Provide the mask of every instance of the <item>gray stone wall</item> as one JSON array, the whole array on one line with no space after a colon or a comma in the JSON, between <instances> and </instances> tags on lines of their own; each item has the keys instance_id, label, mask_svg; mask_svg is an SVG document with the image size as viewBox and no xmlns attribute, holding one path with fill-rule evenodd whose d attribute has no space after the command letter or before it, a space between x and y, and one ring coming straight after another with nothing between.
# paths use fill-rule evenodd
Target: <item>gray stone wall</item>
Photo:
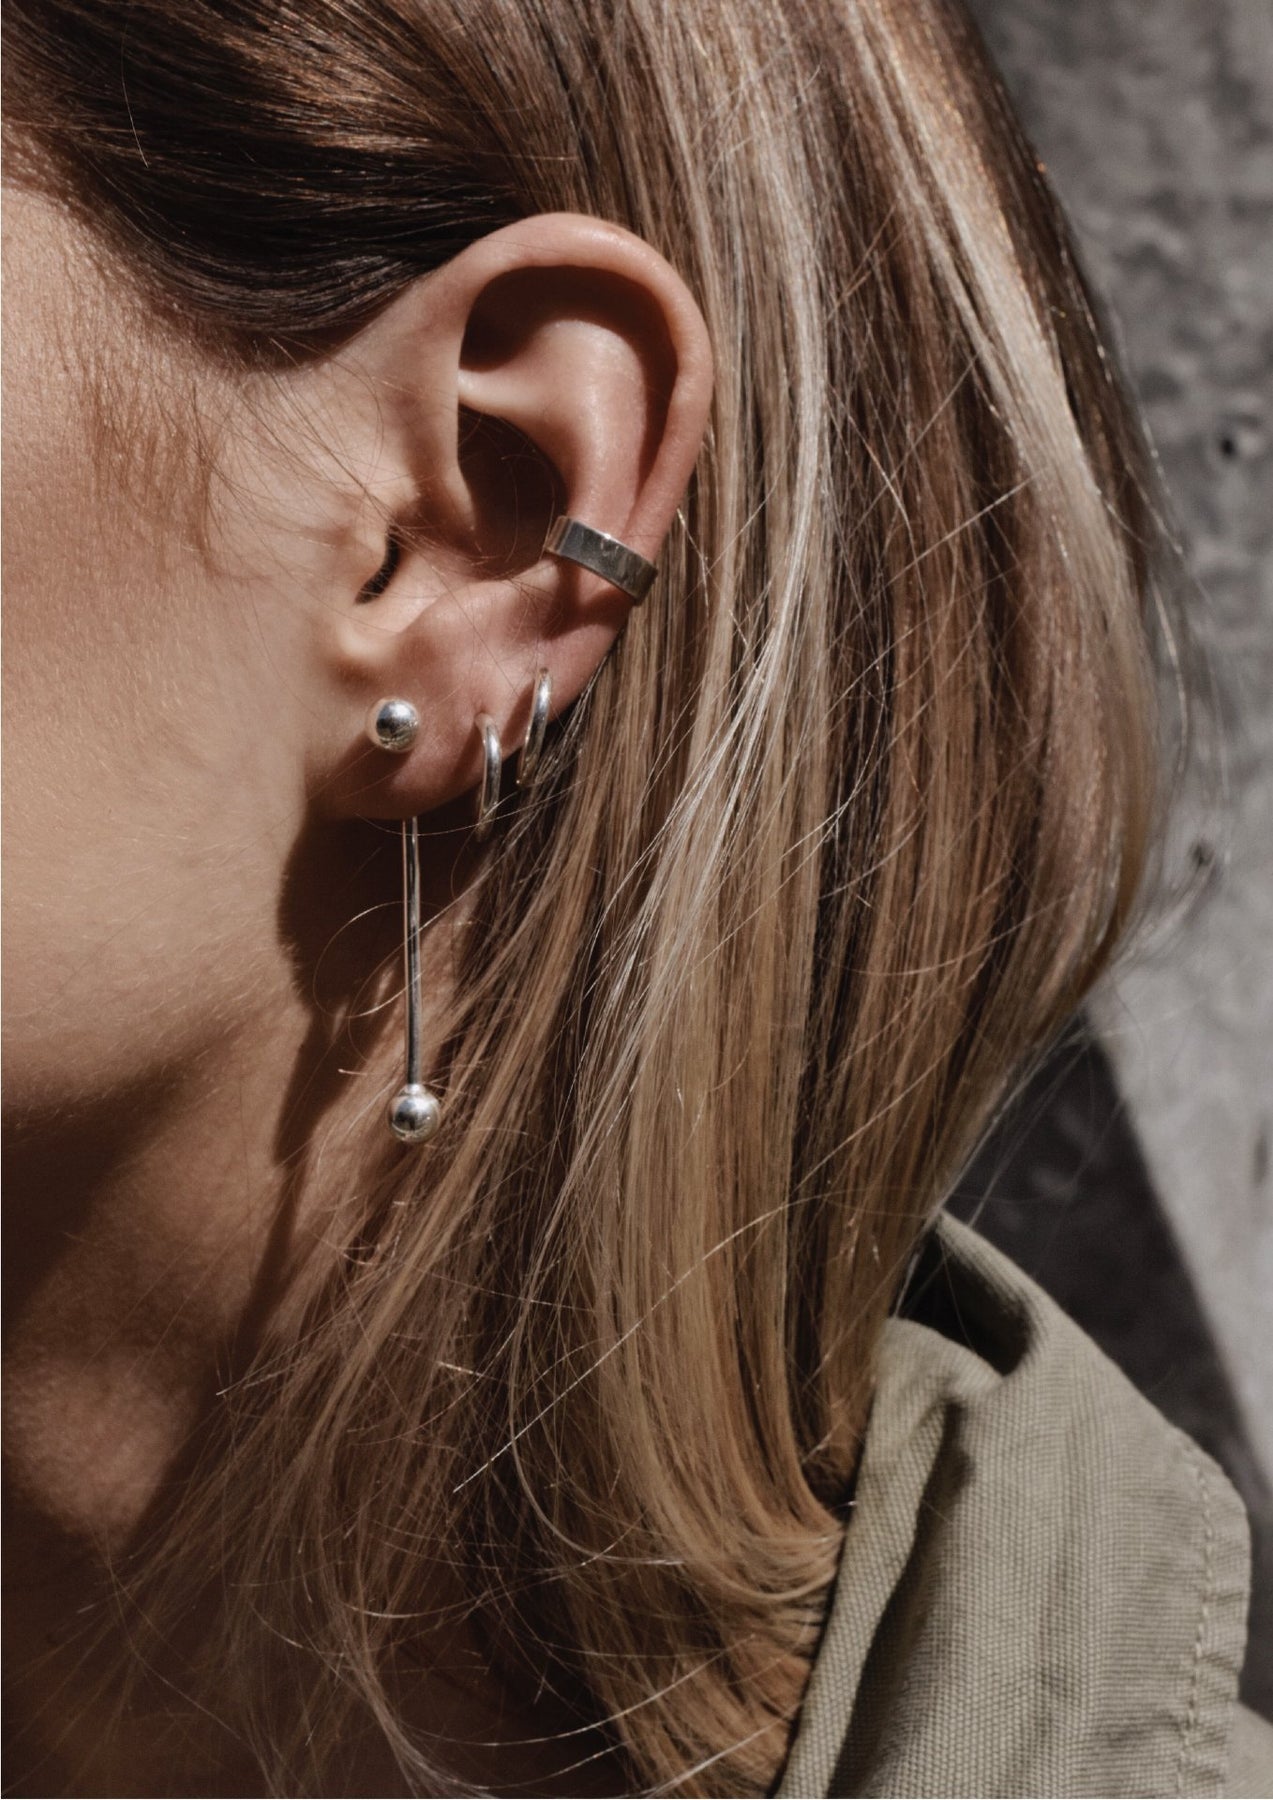
<instances>
[{"instance_id":1,"label":"gray stone wall","mask_svg":"<svg viewBox=\"0 0 1273 1800\"><path fill-rule=\"evenodd\" d=\"M1104 300L1159 458L1188 572L1185 606L1206 659L1211 694L1201 693L1202 739L1215 781L1182 796L1171 853L1171 876L1203 870L1202 891L1144 940L1093 1010L1165 1211L1192 1273L1265 1473L1273 1472L1273 1192L1269 1173L1273 1087L1273 0L969 0L1073 225L1086 266Z\"/></svg>"}]
</instances>

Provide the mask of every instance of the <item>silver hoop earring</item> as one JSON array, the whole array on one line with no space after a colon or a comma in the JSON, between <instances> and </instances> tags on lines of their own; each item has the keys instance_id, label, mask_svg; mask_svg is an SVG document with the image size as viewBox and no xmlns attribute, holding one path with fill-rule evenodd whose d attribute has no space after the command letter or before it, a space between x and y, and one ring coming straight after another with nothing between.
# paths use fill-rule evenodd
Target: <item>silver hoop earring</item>
<instances>
[{"instance_id":1,"label":"silver hoop earring","mask_svg":"<svg viewBox=\"0 0 1273 1800\"><path fill-rule=\"evenodd\" d=\"M414 816L402 822L404 913L405 1033L405 1082L390 1103L387 1116L390 1129L399 1140L413 1145L424 1143L435 1134L441 1122L441 1104L436 1094L421 1082L421 1025L422 1021L420 885L418 819Z\"/></svg>"},{"instance_id":2,"label":"silver hoop earring","mask_svg":"<svg viewBox=\"0 0 1273 1800\"><path fill-rule=\"evenodd\" d=\"M475 727L481 734L483 746L483 775L477 791L474 837L476 841L482 841L488 836L498 804L502 762L502 745L495 722L489 714L484 712L475 716Z\"/></svg>"},{"instance_id":3,"label":"silver hoop earring","mask_svg":"<svg viewBox=\"0 0 1273 1800\"><path fill-rule=\"evenodd\" d=\"M526 789L533 781L544 743L550 707L552 680L550 672L544 667L538 671L532 698L531 715L515 778L517 788Z\"/></svg>"},{"instance_id":4,"label":"silver hoop earring","mask_svg":"<svg viewBox=\"0 0 1273 1800\"><path fill-rule=\"evenodd\" d=\"M404 753L412 747L418 734L419 715L415 707L407 700L397 697L387 697L378 701L370 708L366 718L365 731L370 741L379 748L396 753Z\"/></svg>"},{"instance_id":5,"label":"silver hoop earring","mask_svg":"<svg viewBox=\"0 0 1273 1800\"><path fill-rule=\"evenodd\" d=\"M596 574L625 593L638 605L644 600L657 573L655 565L615 538L566 515L560 515L552 522L545 540L543 552L574 562Z\"/></svg>"}]
</instances>

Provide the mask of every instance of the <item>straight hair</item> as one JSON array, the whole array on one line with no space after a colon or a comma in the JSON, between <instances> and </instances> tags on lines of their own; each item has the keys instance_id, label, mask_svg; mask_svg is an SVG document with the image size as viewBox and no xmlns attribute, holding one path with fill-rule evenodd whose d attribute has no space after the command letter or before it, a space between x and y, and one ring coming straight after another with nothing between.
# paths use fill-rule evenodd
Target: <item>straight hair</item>
<instances>
[{"instance_id":1,"label":"straight hair","mask_svg":"<svg viewBox=\"0 0 1273 1800\"><path fill-rule=\"evenodd\" d=\"M1014 1080L1071 1015L1128 928L1155 826L1159 754L1150 645L1152 528L1139 442L1051 193L960 6L936 0L99 0L15 0L9 11L10 122L154 311L212 356L241 369L326 353L405 286L495 227L541 211L580 210L647 238L689 282L711 332L718 377L708 435L649 601L551 735L536 787L512 801L498 850L477 873L440 1068L446 1121L426 1152L406 1159L381 1144L398 1045L388 1033L332 1124L366 1178L331 1204L348 1229L305 1269L304 1318L267 1322L252 1363L222 1394L217 1429L172 1512L121 1572L140 1662L164 1656L193 1594L217 1591L216 1625L182 1652L181 1682L253 1744L264 1792L339 1792L342 1746L370 1732L414 1791L471 1792L402 1699L402 1670L441 1624L432 1575L450 1569L454 1608L514 1693L550 1684L614 1743L642 1794L764 1795L777 1779L824 1618L871 1396L874 1349L912 1251Z\"/></svg>"}]
</instances>

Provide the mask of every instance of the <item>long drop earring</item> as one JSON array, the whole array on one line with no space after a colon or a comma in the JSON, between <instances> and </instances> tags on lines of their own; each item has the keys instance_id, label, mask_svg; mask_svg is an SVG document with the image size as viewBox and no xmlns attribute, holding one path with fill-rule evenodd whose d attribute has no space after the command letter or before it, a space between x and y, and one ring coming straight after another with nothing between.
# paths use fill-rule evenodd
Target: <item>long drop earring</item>
<instances>
[{"instance_id":1,"label":"long drop earring","mask_svg":"<svg viewBox=\"0 0 1273 1800\"><path fill-rule=\"evenodd\" d=\"M423 1144L435 1134L441 1124L441 1104L436 1094L421 1082L422 991L420 945L421 925L418 817L413 815L402 822L405 1013L405 1082L391 1101L387 1113L389 1128L400 1141L411 1144ZM410 749L418 733L419 717L414 707L404 699L392 698L379 701L368 714L367 735L376 746L400 754Z\"/></svg>"},{"instance_id":2,"label":"long drop earring","mask_svg":"<svg viewBox=\"0 0 1273 1800\"><path fill-rule=\"evenodd\" d=\"M405 1007L405 1080L388 1107L388 1123L395 1136L405 1143L422 1144L435 1134L441 1124L441 1104L436 1094L421 1082L421 1040L422 1026L420 880L418 818L414 815L402 821ZM498 804L502 763L502 746L495 720L483 711L474 720L483 744L483 772L476 796L474 836L479 842L488 836ZM366 735L376 747L399 754L408 752L418 736L419 716L411 702L392 696L376 703L367 714ZM517 787L524 789L533 781L545 738L552 690L551 673L543 667L537 671L530 718L516 776Z\"/></svg>"}]
</instances>

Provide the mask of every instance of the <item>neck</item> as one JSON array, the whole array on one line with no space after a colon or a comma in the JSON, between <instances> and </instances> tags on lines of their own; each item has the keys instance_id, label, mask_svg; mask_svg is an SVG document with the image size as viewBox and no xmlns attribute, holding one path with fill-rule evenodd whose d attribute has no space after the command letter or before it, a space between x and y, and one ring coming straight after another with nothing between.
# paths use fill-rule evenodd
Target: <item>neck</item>
<instances>
[{"instance_id":1,"label":"neck","mask_svg":"<svg viewBox=\"0 0 1273 1800\"><path fill-rule=\"evenodd\" d=\"M90 1118L46 1128L29 1117L9 1131L6 1157L7 1210L31 1228L11 1231L6 1258L6 1455L12 1501L73 1541L119 1548L145 1510L205 1408L221 1373L220 1364L268 1287L280 1286L279 1236L290 1232L291 1187L273 1149L275 1107L268 1106L270 1046L221 1043L221 1073L195 1069L132 1115L113 1095L109 1128Z\"/></svg>"},{"instance_id":2,"label":"neck","mask_svg":"<svg viewBox=\"0 0 1273 1800\"><path fill-rule=\"evenodd\" d=\"M256 974L254 1011L208 1042L184 1068L147 1069L130 1089L73 1110L60 1098L10 1121L6 1136L6 1285L6 1673L15 1789L63 1795L260 1792L260 1768L233 1733L179 1693L180 1645L170 1667L140 1673L123 1707L117 1674L129 1661L129 1627L115 1581L136 1542L165 1511L218 1415L217 1391L249 1361L265 1320L283 1329L311 1249L331 1245L333 1212L367 1187L369 1084L392 1074L399 1053L400 1005L371 1009L366 977L397 945L396 893L378 894L374 935L350 947L338 1005L313 1006L314 969L298 980L292 951ZM576 1725L540 1706L527 1715L482 1677L480 1657L459 1659L477 1672L461 1694L444 1677L421 1674L408 1685L405 1713L430 1731L471 1741L461 1775L541 1794L631 1792L627 1776L600 1735L551 1737ZM376 1732L357 1750L357 1784L330 1791L407 1792ZM436 1002L445 994L447 934L443 928L425 986ZM211 1602L192 1594L186 1624L194 1644L213 1622ZM354 1042L364 1013L385 1043ZM334 934L316 926L312 938L325 951ZM357 1079L374 1050L374 1077ZM434 886L453 892L449 871Z\"/></svg>"},{"instance_id":3,"label":"neck","mask_svg":"<svg viewBox=\"0 0 1273 1800\"><path fill-rule=\"evenodd\" d=\"M401 856L395 832L356 833L309 832L292 851L271 937L262 920L252 952L243 954L234 1017L202 1021L198 994L181 996L184 1052L178 1061L161 1036L123 1083L88 1098L24 1093L21 1111L5 1119L6 1447L8 1488L15 1510L80 1543L120 1548L153 1500L216 1392L251 1353L266 1319L274 1319L313 1248L329 1243L364 1189L373 1138L371 1094L401 1067ZM428 918L455 892L453 856L435 839L424 900ZM449 923L440 919L425 981L436 1006L447 994ZM375 976L388 968L388 999Z\"/></svg>"},{"instance_id":4,"label":"neck","mask_svg":"<svg viewBox=\"0 0 1273 1800\"><path fill-rule=\"evenodd\" d=\"M302 884L320 896L338 895L345 919L301 918L301 928L254 956L241 988L250 998L230 1021L210 1020L182 1061L151 1054L128 1082L89 1099L24 1094L22 1111L5 1119L5 1416L6 1672L14 1697L9 1714L27 1752L59 1776L34 1775L30 1792L144 1793L147 1789L141 1746L107 1730L82 1649L83 1626L110 1614L111 1573L149 1517L162 1509L217 1409L216 1393L250 1357L264 1321L276 1319L326 1224L316 1167L331 1205L360 1190L353 1164L367 1140L345 1126L366 1106L367 1082L356 1077L377 1045L356 1023L369 978L394 946L392 854L386 880L352 897L335 876ZM135 1762L124 1785L113 1786L112 1742ZM329 956L324 986L315 967L323 948L335 941L344 960ZM367 927L338 936L344 920L366 913ZM376 1033L397 1018L392 1007L371 1022Z\"/></svg>"}]
</instances>

